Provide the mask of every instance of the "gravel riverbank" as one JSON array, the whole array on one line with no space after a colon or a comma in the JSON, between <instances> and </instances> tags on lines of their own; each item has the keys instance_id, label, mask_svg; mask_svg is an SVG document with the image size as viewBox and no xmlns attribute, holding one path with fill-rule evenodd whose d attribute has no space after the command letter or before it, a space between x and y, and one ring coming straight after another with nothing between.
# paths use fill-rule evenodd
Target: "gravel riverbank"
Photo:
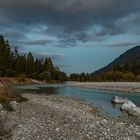
<instances>
[{"instance_id":1,"label":"gravel riverbank","mask_svg":"<svg viewBox=\"0 0 140 140\"><path fill-rule=\"evenodd\" d=\"M47 96L45 95L27 94L23 94L24 97L28 98L28 101L20 104L13 104L15 111L7 113L4 111L0 111L0 119L5 122L3 128L8 131L10 135L4 137L0 137L0 139L11 140L140 140L140 125L128 123L118 120L111 118L100 116L97 113L97 109L83 102L78 99L70 97L66 97L51 95Z\"/></svg>"},{"instance_id":2,"label":"gravel riverbank","mask_svg":"<svg viewBox=\"0 0 140 140\"><path fill-rule=\"evenodd\" d=\"M127 92L136 93L140 93L140 82L67 82L66 84L71 86L82 87L89 88L98 89L105 90L118 91Z\"/></svg>"}]
</instances>

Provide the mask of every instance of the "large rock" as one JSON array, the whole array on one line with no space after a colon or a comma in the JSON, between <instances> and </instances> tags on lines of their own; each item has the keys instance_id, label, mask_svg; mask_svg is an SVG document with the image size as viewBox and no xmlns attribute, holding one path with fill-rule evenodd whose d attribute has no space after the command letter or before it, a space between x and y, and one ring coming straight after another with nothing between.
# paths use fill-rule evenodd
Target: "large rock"
<instances>
[{"instance_id":1,"label":"large rock","mask_svg":"<svg viewBox=\"0 0 140 140\"><path fill-rule=\"evenodd\" d=\"M121 108L124 112L125 111L130 115L140 117L140 108L136 106L133 102L129 101L125 103L124 103Z\"/></svg>"},{"instance_id":2,"label":"large rock","mask_svg":"<svg viewBox=\"0 0 140 140\"><path fill-rule=\"evenodd\" d=\"M140 117L140 108L138 107L134 107L130 109L128 113L130 115Z\"/></svg>"},{"instance_id":3,"label":"large rock","mask_svg":"<svg viewBox=\"0 0 140 140\"><path fill-rule=\"evenodd\" d=\"M129 101L127 102L125 102L121 107L121 109L127 112L129 112L130 109L136 107L136 106L133 102Z\"/></svg>"},{"instance_id":4,"label":"large rock","mask_svg":"<svg viewBox=\"0 0 140 140\"><path fill-rule=\"evenodd\" d=\"M128 100L129 99L116 96L113 96L112 100L110 101L113 103L118 104L122 104L128 102Z\"/></svg>"}]
</instances>

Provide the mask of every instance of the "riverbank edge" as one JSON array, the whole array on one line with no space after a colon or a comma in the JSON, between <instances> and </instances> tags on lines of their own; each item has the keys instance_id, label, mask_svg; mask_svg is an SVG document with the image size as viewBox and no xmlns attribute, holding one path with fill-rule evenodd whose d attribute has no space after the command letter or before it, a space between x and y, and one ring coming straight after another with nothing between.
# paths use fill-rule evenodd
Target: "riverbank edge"
<instances>
[{"instance_id":1,"label":"riverbank edge","mask_svg":"<svg viewBox=\"0 0 140 140\"><path fill-rule=\"evenodd\" d=\"M66 82L66 85L69 86L84 88L89 88L99 90L114 91L130 93L140 94L140 82L81 82L70 81Z\"/></svg>"},{"instance_id":2,"label":"riverbank edge","mask_svg":"<svg viewBox=\"0 0 140 140\"><path fill-rule=\"evenodd\" d=\"M20 138L27 139L30 137L34 137L34 131L32 130L36 130L36 135L40 135L40 138L47 136L48 139L50 134L53 133L52 137L55 136L55 138L59 136L59 135L54 136L59 133L56 131L63 129L62 133L66 134L72 137L73 133L77 130L75 126L80 130L82 130L85 134L86 132L91 132L91 136L93 132L93 134L98 136L98 138L103 137L107 137L106 133L108 133L108 130L114 132L114 130L117 134L117 137L121 138L121 131L123 132L125 128L128 131L124 134L131 132L133 134L136 130L138 134L138 130L134 128L140 128L139 125L137 125L131 122L125 122L119 119L115 119L111 117L104 116L98 115L98 109L77 98L73 97L50 95L50 96L31 94L26 93L22 95L29 100L28 101L20 104L14 104L13 108L14 106L15 111L13 112L2 113L3 115L7 115L7 121L5 125L6 130L13 130L9 133L11 134L11 139L15 138L22 139ZM42 135L44 134L38 134L39 131L40 133L43 126L44 127L43 131L46 133L43 137ZM43 121L44 119L49 121L47 125L45 125ZM86 134L87 135L87 139L91 139L91 137ZM104 130L105 135L100 135ZM109 133L109 139L111 139L111 133ZM83 130L87 125L87 130ZM122 129L120 132L120 124ZM77 139L75 132L75 139ZM81 133L79 136L84 134ZM65 139L67 138L68 139L70 137L66 137ZM71 120L73 122L68 122ZM64 130L63 127L66 126ZM48 130L49 128L49 133L47 132ZM1 118L5 118L4 116ZM65 131L66 128L67 131ZM126 137L126 135L123 136ZM66 125L68 124L69 126ZM93 127L96 126L95 128ZM106 128L105 130L103 129ZM51 133L50 132L51 129Z\"/></svg>"}]
</instances>

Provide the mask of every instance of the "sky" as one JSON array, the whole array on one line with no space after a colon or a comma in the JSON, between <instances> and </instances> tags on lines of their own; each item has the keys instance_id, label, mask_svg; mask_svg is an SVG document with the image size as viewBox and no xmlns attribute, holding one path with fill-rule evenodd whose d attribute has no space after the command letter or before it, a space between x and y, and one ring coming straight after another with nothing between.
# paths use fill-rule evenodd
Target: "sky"
<instances>
[{"instance_id":1,"label":"sky","mask_svg":"<svg viewBox=\"0 0 140 140\"><path fill-rule=\"evenodd\" d=\"M65 71L68 74L75 72L75 73L88 72L92 72L106 65L121 54L127 50L135 46L140 44L140 0L0 0L0 31L9 41L12 46L17 46L20 53L26 53L31 51L35 57L51 57L55 65L59 66L61 70Z\"/></svg>"}]
</instances>

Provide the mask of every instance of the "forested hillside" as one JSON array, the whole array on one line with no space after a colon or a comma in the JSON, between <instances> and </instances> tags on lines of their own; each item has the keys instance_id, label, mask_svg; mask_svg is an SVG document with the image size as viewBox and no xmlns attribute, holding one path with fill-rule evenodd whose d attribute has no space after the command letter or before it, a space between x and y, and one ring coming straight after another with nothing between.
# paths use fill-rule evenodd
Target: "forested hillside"
<instances>
[{"instance_id":1,"label":"forested hillside","mask_svg":"<svg viewBox=\"0 0 140 140\"><path fill-rule=\"evenodd\" d=\"M111 63L104 67L100 69L93 73L96 74L102 74L108 72L112 70L116 70L114 69L121 71L131 71L135 74L136 74L140 73L140 46L135 46L137 47L134 47L128 50L113 61Z\"/></svg>"},{"instance_id":2,"label":"forested hillside","mask_svg":"<svg viewBox=\"0 0 140 140\"><path fill-rule=\"evenodd\" d=\"M75 73L70 75L70 79L76 81L140 81L140 46L133 47L135 48L130 49L121 55L104 68L100 69L97 71L93 73L89 74L82 73L80 74L75 74Z\"/></svg>"},{"instance_id":3,"label":"forested hillside","mask_svg":"<svg viewBox=\"0 0 140 140\"><path fill-rule=\"evenodd\" d=\"M34 58L31 52L30 52L27 54L22 54L24 55L19 54L17 48L12 49L8 41L4 39L3 35L0 35L0 76L17 77L26 77L33 78L37 79L44 80L47 82L56 81L61 81L61 82L66 80L66 75L64 72L60 71L58 67L54 66L52 60L49 58L44 59Z\"/></svg>"}]
</instances>

